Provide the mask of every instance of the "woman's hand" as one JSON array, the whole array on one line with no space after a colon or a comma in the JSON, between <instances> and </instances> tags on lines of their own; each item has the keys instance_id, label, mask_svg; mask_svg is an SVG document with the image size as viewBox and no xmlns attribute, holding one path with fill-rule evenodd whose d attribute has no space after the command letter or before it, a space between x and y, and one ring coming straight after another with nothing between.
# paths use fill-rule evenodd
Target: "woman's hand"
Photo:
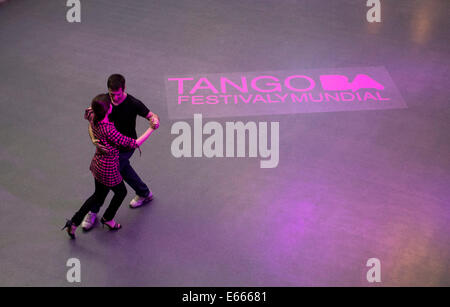
<instances>
[{"instance_id":1,"label":"woman's hand","mask_svg":"<svg viewBox=\"0 0 450 307\"><path fill-rule=\"evenodd\" d=\"M155 130L159 128L159 117L155 114L153 114L150 118L149 120L151 128Z\"/></svg>"}]
</instances>

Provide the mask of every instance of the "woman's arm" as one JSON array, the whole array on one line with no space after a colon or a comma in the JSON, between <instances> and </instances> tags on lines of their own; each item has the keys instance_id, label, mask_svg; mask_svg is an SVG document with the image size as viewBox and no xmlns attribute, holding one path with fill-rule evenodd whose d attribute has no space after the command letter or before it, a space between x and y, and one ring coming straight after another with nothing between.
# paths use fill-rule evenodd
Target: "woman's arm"
<instances>
[{"instance_id":1,"label":"woman's arm","mask_svg":"<svg viewBox=\"0 0 450 307\"><path fill-rule=\"evenodd\" d=\"M155 130L151 127L149 127L136 141L137 145L140 146L145 142L152 133Z\"/></svg>"},{"instance_id":2,"label":"woman's arm","mask_svg":"<svg viewBox=\"0 0 450 307\"><path fill-rule=\"evenodd\" d=\"M107 135L108 141L114 145L119 146L131 148L137 148L138 146L135 139L129 137L122 134L116 130L116 128L112 125L110 125L107 129Z\"/></svg>"},{"instance_id":3,"label":"woman's arm","mask_svg":"<svg viewBox=\"0 0 450 307\"><path fill-rule=\"evenodd\" d=\"M115 144L125 147L129 147L134 148L141 146L148 138L154 130L151 126L147 129L145 133L140 136L137 140L134 139L121 134L121 133L117 131L113 125L111 125L112 127L111 131L108 134L108 139Z\"/></svg>"}]
</instances>

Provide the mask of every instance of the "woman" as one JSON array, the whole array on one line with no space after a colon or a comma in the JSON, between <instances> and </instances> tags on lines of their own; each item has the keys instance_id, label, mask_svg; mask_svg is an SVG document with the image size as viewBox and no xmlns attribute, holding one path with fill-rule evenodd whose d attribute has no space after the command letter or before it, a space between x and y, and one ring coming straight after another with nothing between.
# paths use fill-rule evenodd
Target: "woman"
<instances>
[{"instance_id":1,"label":"woman","mask_svg":"<svg viewBox=\"0 0 450 307\"><path fill-rule=\"evenodd\" d=\"M95 97L91 103L91 107L93 111L93 118L90 118L94 135L99 142L108 149L108 153L102 153L97 150L91 162L90 169L93 174L95 181L95 191L93 195L87 199L80 209L65 225L63 229L67 228L68 235L73 239L75 238L75 232L77 228L81 223L83 218L90 210L93 205L98 204L103 204L110 189L115 193L110 203L101 220L102 224L107 226L111 230L118 230L122 226L114 221L114 217L116 213L127 193L125 185L119 171L119 147L124 147L137 148L145 142L158 125L150 121L150 127L136 140L123 135L118 132L108 117L112 110L112 107L109 96L105 94L100 94Z\"/></svg>"}]
</instances>

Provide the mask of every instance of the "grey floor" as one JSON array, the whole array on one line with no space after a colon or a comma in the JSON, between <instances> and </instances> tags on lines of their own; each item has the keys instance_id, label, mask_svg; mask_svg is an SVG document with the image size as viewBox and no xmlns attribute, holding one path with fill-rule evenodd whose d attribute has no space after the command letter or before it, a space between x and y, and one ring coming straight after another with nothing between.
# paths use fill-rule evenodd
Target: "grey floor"
<instances>
[{"instance_id":1,"label":"grey floor","mask_svg":"<svg viewBox=\"0 0 450 307\"><path fill-rule=\"evenodd\" d=\"M219 1L215 0L113 1L82 1L82 23L66 23L66 1L9 0L0 4L0 286L72 286L66 279L66 260L76 257L81 263L81 286L373 286L366 279L368 258L378 258L381 262L381 286L450 286L450 208L449 7L449 0L382 0L382 23L370 25L366 20L366 1L349 0ZM221 159L193 158L176 159L172 156L170 128L175 121L169 119L164 82L168 74L184 74L248 72L362 66L385 66L408 107L403 109L312 113L238 118L243 121L280 121L280 162L276 169L260 169L258 160L249 158ZM73 242L59 229L93 191L93 180L88 168L94 149L89 139L83 111L95 95L106 90L106 77L115 71L126 75L128 92L137 97L161 117L162 126L143 147L143 154L133 156L132 163L155 193L155 201L135 211L126 206L134 195L131 190L116 217L125 227L114 234L98 226L89 233L78 232ZM142 119L138 121L138 132L142 132L147 124Z\"/></svg>"}]
</instances>

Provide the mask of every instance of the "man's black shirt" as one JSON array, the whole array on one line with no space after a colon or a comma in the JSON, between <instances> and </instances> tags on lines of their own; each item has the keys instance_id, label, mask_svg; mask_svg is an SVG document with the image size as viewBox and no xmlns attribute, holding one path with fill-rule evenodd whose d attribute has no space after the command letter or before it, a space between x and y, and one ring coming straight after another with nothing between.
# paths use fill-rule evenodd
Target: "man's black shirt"
<instances>
[{"instance_id":1,"label":"man's black shirt","mask_svg":"<svg viewBox=\"0 0 450 307\"><path fill-rule=\"evenodd\" d=\"M117 130L124 135L132 138L137 139L136 126L136 121L137 115L141 116L145 118L149 114L149 109L139 100L135 98L131 95L127 93L127 96L123 102L117 106L113 105L112 113L110 114L109 119L114 122L114 124Z\"/></svg>"}]
</instances>

